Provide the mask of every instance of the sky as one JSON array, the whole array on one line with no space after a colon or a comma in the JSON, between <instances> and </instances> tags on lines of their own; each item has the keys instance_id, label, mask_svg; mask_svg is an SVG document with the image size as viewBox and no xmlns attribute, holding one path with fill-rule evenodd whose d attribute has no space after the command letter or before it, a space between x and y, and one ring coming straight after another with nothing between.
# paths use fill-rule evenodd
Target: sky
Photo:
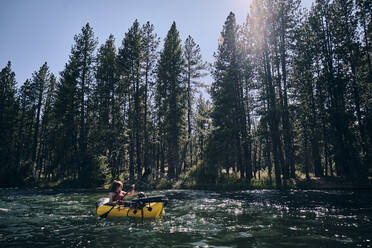
<instances>
[{"instance_id":1,"label":"sky","mask_svg":"<svg viewBox=\"0 0 372 248\"><path fill-rule=\"evenodd\" d=\"M116 39L116 46L119 47L125 34L136 19L142 24L148 21L154 25L155 31L163 41L173 21L175 21L183 42L189 34L193 37L196 43L200 45L202 55L204 60L208 62L213 62L213 54L217 49L219 36L226 18L231 11L235 14L238 24L243 23L249 11L251 0L137 0L133 1L125 0L0 0L0 69L4 68L8 61L12 61L12 69L16 74L16 79L19 85L23 84L26 79L31 77L33 72L39 69L44 62L48 63L51 72L58 76L67 61L72 46L74 42L73 37L80 32L82 27L89 21L99 42L99 47L112 33ZM313 0L303 0L303 6L309 8Z\"/></svg>"}]
</instances>

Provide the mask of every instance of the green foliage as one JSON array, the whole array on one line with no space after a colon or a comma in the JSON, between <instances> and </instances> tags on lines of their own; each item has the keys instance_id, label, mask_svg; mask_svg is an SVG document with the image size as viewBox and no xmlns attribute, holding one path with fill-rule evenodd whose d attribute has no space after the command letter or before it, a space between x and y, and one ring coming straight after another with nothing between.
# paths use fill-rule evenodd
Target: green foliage
<instances>
[{"instance_id":1,"label":"green foliage","mask_svg":"<svg viewBox=\"0 0 372 248\"><path fill-rule=\"evenodd\" d=\"M267 188L295 185L295 178L308 179L312 176L339 176L358 182L366 179L372 164L372 111L371 94L372 65L371 60L372 26L370 1L335 0L331 1L316 1L309 12L302 14L299 0L253 0L250 14L242 25L237 24L233 13L229 14L223 27L212 69L213 83L208 91L212 98L206 101L201 93L197 100L195 92L206 85L201 81L207 65L202 61L200 48L189 35L183 45L174 22L164 40L162 52L158 52L159 39L154 31L154 26L148 22L142 25L136 20L125 35L118 51L112 34L96 53L97 41L90 25L86 24L75 37L68 61L58 79L50 72L46 62L18 89L10 62L0 71L0 186L42 185L46 186L91 187L103 185L113 178L129 177L128 186L137 179L157 183L158 188L182 187L216 189Z\"/></svg>"},{"instance_id":2,"label":"green foliage","mask_svg":"<svg viewBox=\"0 0 372 248\"><path fill-rule=\"evenodd\" d=\"M0 141L0 158L1 162L0 169L0 187L14 184L12 180L17 178L18 174L16 151L16 129L18 109L18 103L16 100L16 93L17 91L16 86L15 73L12 71L10 62L8 62L6 67L0 71ZM15 184L19 184L19 180L16 180ZM21 177L22 180L25 177Z\"/></svg>"},{"instance_id":3,"label":"green foliage","mask_svg":"<svg viewBox=\"0 0 372 248\"><path fill-rule=\"evenodd\" d=\"M174 21L164 41L164 48L160 55L160 58L158 62L158 80L156 93L156 97L159 119L163 120L161 124L161 135L164 135L167 152L168 175L170 178L174 178L180 174L181 163L180 159L181 143L184 138L185 112L185 85L182 77L182 73L184 62L182 55L181 41L179 35L175 22Z\"/></svg>"},{"instance_id":4,"label":"green foliage","mask_svg":"<svg viewBox=\"0 0 372 248\"><path fill-rule=\"evenodd\" d=\"M188 36L185 42L183 49L183 56L185 61L184 70L186 86L187 117L187 132L188 134L186 142L186 146L187 152L185 162L185 167L192 166L194 162L193 153L193 142L192 131L195 130L193 123L193 113L194 95L197 90L197 87L204 85L198 81L206 73L203 73L207 66L206 62L203 62L199 45L196 44L191 36Z\"/></svg>"},{"instance_id":5,"label":"green foliage","mask_svg":"<svg viewBox=\"0 0 372 248\"><path fill-rule=\"evenodd\" d=\"M89 158L89 160L87 160L87 164L79 176L80 177L81 185L84 187L97 187L102 186L109 181L111 181L111 178L109 172L107 161L107 157L103 156L93 158Z\"/></svg>"},{"instance_id":6,"label":"green foliage","mask_svg":"<svg viewBox=\"0 0 372 248\"><path fill-rule=\"evenodd\" d=\"M165 178L161 178L157 184L156 184L155 188L158 189L171 189L173 185L173 181Z\"/></svg>"},{"instance_id":7,"label":"green foliage","mask_svg":"<svg viewBox=\"0 0 372 248\"><path fill-rule=\"evenodd\" d=\"M248 56L247 40L241 28L236 24L235 15L231 12L225 22L218 46L218 51L215 55L216 60L213 66L212 74L214 79L211 89L211 93L213 104L211 115L213 126L207 146L207 157L205 160L209 167L215 166L217 171L224 169L227 171L231 168L240 173L242 179L246 179L249 181L252 177L252 168L251 149L252 145L251 132L251 121L252 103L251 96L252 86L251 82L252 78L251 56Z\"/></svg>"},{"instance_id":8,"label":"green foliage","mask_svg":"<svg viewBox=\"0 0 372 248\"><path fill-rule=\"evenodd\" d=\"M142 119L143 115L143 101L144 97L142 88L143 86L143 81L141 80L143 57L142 31L137 19L126 34L122 42L122 46L119 50L118 58L120 75L122 79L122 83L126 85L125 94L126 94L128 107L127 112L128 120L126 121L126 125L129 136L129 168L130 180L133 181L135 173L135 166L138 174L141 174L143 157L141 153L143 148L141 140L143 136L142 132L144 123Z\"/></svg>"}]
</instances>

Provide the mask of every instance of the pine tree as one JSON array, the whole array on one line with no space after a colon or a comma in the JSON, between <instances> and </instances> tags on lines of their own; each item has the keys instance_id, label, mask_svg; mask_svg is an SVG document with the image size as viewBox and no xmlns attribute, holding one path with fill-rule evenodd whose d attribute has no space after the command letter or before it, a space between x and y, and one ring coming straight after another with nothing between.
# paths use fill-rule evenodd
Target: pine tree
<instances>
[{"instance_id":1,"label":"pine tree","mask_svg":"<svg viewBox=\"0 0 372 248\"><path fill-rule=\"evenodd\" d=\"M317 86L316 81L317 80L314 66L316 50L311 41L314 37L312 37L309 25L305 22L299 29L296 35L297 43L294 51L293 70L292 80L296 90L296 95L298 104L297 109L297 114L301 123L302 130L304 142L303 143L303 150L304 166L306 173L306 177L309 178L309 172L314 170L316 176L322 175L321 162L319 147L320 133L321 135L320 122L319 106L317 99L318 95L315 95L315 90ZM308 144L310 140L311 146L311 159L309 159L309 151ZM308 161L312 161L312 168L310 168ZM318 89L317 93L320 93L320 89Z\"/></svg>"},{"instance_id":2,"label":"pine tree","mask_svg":"<svg viewBox=\"0 0 372 248\"><path fill-rule=\"evenodd\" d=\"M33 143L32 137L35 112L34 108L35 104L35 98L32 91L32 84L31 80L27 79L21 87L17 96L20 107L20 112L18 118L18 123L17 128L18 128L17 151L17 160L16 164L20 167L27 167L32 168L31 162L32 146L28 145Z\"/></svg>"},{"instance_id":3,"label":"pine tree","mask_svg":"<svg viewBox=\"0 0 372 248\"><path fill-rule=\"evenodd\" d=\"M138 21L136 20L125 36L122 42L122 46L119 50L118 58L119 62L119 74L122 79L122 83L125 85L128 104L128 117L129 147L129 168L130 180L133 181L135 174L135 168L139 177L142 176L143 161L142 158L142 128L143 122L141 121L143 114L142 115L143 107L142 68L143 55L142 32Z\"/></svg>"},{"instance_id":4,"label":"pine tree","mask_svg":"<svg viewBox=\"0 0 372 248\"><path fill-rule=\"evenodd\" d=\"M278 26L276 32L278 43L278 48L276 48L278 53L279 59L276 60L277 62L278 79L280 82L279 88L281 111L281 117L282 121L285 161L283 170L284 180L288 179L290 177L295 178L294 153L295 153L293 143L293 129L290 117L288 93L290 89L288 77L291 67L290 61L291 59L292 49L295 42L293 36L299 22L301 13L299 11L301 2L298 0L292 0L288 1L280 0L277 7L278 16L277 18Z\"/></svg>"},{"instance_id":5,"label":"pine tree","mask_svg":"<svg viewBox=\"0 0 372 248\"><path fill-rule=\"evenodd\" d=\"M361 169L361 164L355 144L355 135L351 127L352 119L352 115L348 105L348 90L349 86L352 81L345 77L345 73L340 68L345 66L341 58L347 52L341 50L347 48L346 44L339 46L339 42L352 42L349 23L347 25L347 17L333 16L331 15L337 15L337 2L330 4L326 2L320 1L315 7L312 14L314 16L312 25L312 29L316 32L317 44L320 49L322 57L319 62L325 68L323 74L327 81L327 92L329 99L329 120L331 135L331 140L335 157L336 168L339 175L349 177L350 179L358 177L366 173L360 173ZM345 26L345 30L349 31L349 34L342 34L332 26L335 19L346 19Z\"/></svg>"},{"instance_id":6,"label":"pine tree","mask_svg":"<svg viewBox=\"0 0 372 248\"><path fill-rule=\"evenodd\" d=\"M277 98L276 91L280 94L281 88L279 83L278 64L279 59L278 54L276 41L275 24L276 26L275 17L276 11L275 6L275 2L267 1L253 1L252 4L250 20L252 32L252 36L255 46L252 50L254 54L254 62L255 70L257 70L256 80L260 86L259 88L265 111L265 116L270 134L270 138L272 143L272 150L275 169L276 186L280 188L282 184L281 173L287 173L287 169L283 170L284 160L280 131L280 103Z\"/></svg>"},{"instance_id":7,"label":"pine tree","mask_svg":"<svg viewBox=\"0 0 372 248\"><path fill-rule=\"evenodd\" d=\"M206 68L207 64L201 60L202 58L199 45L196 44L191 36L188 36L184 44L183 50L183 54L185 62L185 77L186 85L187 111L187 131L188 135L186 144L185 149L185 155L182 156L186 158L186 151L189 157L188 166L185 161L185 168L193 166L193 148L192 135L193 129L192 122L193 110L194 94L197 90L197 87L200 87L202 84L198 81L201 77L205 75L204 71Z\"/></svg>"},{"instance_id":8,"label":"pine tree","mask_svg":"<svg viewBox=\"0 0 372 248\"><path fill-rule=\"evenodd\" d=\"M216 169L223 168L228 172L231 168L236 172L240 172L242 179L246 176L249 180L251 177L251 169L250 152L247 143L248 136L247 133L246 113L244 104L243 89L241 55L240 46L238 40L238 27L237 27L234 14L230 13L226 21L221 34L221 42L218 49L218 53L215 55L216 59L212 73L215 81L213 82L211 93L214 106L211 116L212 116L214 129L212 133L210 145L208 148L210 154L213 158L210 162L216 165Z\"/></svg>"},{"instance_id":9,"label":"pine tree","mask_svg":"<svg viewBox=\"0 0 372 248\"><path fill-rule=\"evenodd\" d=\"M204 100L201 94L200 94L198 100L197 98L196 107L196 111L194 119L195 119L195 137L196 135L195 153L196 161L200 161L202 164L205 160L205 153L207 141L211 127L210 112L211 111L210 106L210 102Z\"/></svg>"},{"instance_id":10,"label":"pine tree","mask_svg":"<svg viewBox=\"0 0 372 248\"><path fill-rule=\"evenodd\" d=\"M252 46L253 42L252 35L252 31L250 25L250 19L247 15L246 22L239 29L239 36L240 63L241 79L242 81L240 89L240 106L241 112L240 116L243 151L244 158L246 165L245 172L243 172L243 177L250 179L252 176L252 163L251 154L254 130L252 130L252 126L253 120L252 116L254 112L255 98L255 93L256 87L254 83L254 77L252 55Z\"/></svg>"},{"instance_id":11,"label":"pine tree","mask_svg":"<svg viewBox=\"0 0 372 248\"><path fill-rule=\"evenodd\" d=\"M6 67L3 68L0 73L0 141L1 139L0 148L0 157L1 161L0 174L0 186L8 187L13 185L12 179L17 177L17 169L15 162L15 139L16 131L15 126L17 118L18 104L16 100L16 92L17 94L16 85L15 74L11 68L11 62L9 61Z\"/></svg>"},{"instance_id":12,"label":"pine tree","mask_svg":"<svg viewBox=\"0 0 372 248\"><path fill-rule=\"evenodd\" d=\"M116 128L113 122L114 118L117 114L114 109L115 101L115 92L117 80L116 48L114 44L115 40L112 34L99 49L97 56L96 79L96 83L94 91L94 105L96 121L94 123L94 133L92 136L92 141L95 147L94 152L97 154L106 155L110 158L114 149L113 145L115 144L115 136ZM115 164L113 160L113 164Z\"/></svg>"},{"instance_id":13,"label":"pine tree","mask_svg":"<svg viewBox=\"0 0 372 248\"><path fill-rule=\"evenodd\" d=\"M39 146L40 146L37 157L38 157L39 172L38 170L39 179L43 174L48 180L52 176L54 168L53 159L55 155L55 149L56 145L55 140L55 121L56 117L53 109L56 99L56 85L57 81L54 75L50 73L50 77L48 79L48 84L46 85L45 96L45 101L43 109L43 114L41 126L40 142Z\"/></svg>"},{"instance_id":14,"label":"pine tree","mask_svg":"<svg viewBox=\"0 0 372 248\"><path fill-rule=\"evenodd\" d=\"M37 155L40 150L40 130L42 115L42 110L44 106L45 102L45 96L48 85L49 84L50 76L49 68L46 62L42 66L38 71L33 74L31 87L32 89L32 93L35 99L35 107L36 113L34 127L34 131L32 147L32 155L31 162L34 167L40 171L40 164L35 164L38 159Z\"/></svg>"},{"instance_id":15,"label":"pine tree","mask_svg":"<svg viewBox=\"0 0 372 248\"><path fill-rule=\"evenodd\" d=\"M155 76L156 63L158 58L157 50L159 45L159 39L154 31L154 26L148 22L142 26L142 33L143 55L144 92L144 109L143 114L144 150L143 155L144 157L143 162L145 167L145 171L144 175L148 175L150 172L150 168L154 167L155 157L150 158L150 148L151 140L156 137L150 137L149 126L153 125L150 118L156 114L152 111L152 107L153 101L152 96L154 92ZM152 147L153 152L156 147Z\"/></svg>"},{"instance_id":16,"label":"pine tree","mask_svg":"<svg viewBox=\"0 0 372 248\"><path fill-rule=\"evenodd\" d=\"M78 135L79 125L78 127L79 101L78 86L77 81L79 74L75 69L75 65L72 60L70 64L66 64L65 69L61 72L60 79L57 85L56 99L54 107L55 117L56 115L55 126L55 132L56 144L54 162L56 168L53 175L54 179L63 179L67 178L77 179L80 168L79 156Z\"/></svg>"},{"instance_id":17,"label":"pine tree","mask_svg":"<svg viewBox=\"0 0 372 248\"><path fill-rule=\"evenodd\" d=\"M160 120L164 123L161 123L164 134L167 151L168 177L172 178L177 177L180 173L181 166L180 162L180 149L182 145L184 135L185 113L185 86L182 77L182 72L184 64L182 53L181 43L175 22L174 21L165 39L164 46L159 58L158 67L157 98Z\"/></svg>"},{"instance_id":18,"label":"pine tree","mask_svg":"<svg viewBox=\"0 0 372 248\"><path fill-rule=\"evenodd\" d=\"M88 161L89 156L87 151L89 127L90 120L88 119L92 110L89 106L91 98L91 94L94 83L95 50L98 43L93 31L88 22L82 29L80 34L75 35L74 39L75 43L71 49L70 62L75 66L71 69L75 70L78 75L77 80L79 100L79 133L78 137L79 147L79 157L81 170Z\"/></svg>"},{"instance_id":19,"label":"pine tree","mask_svg":"<svg viewBox=\"0 0 372 248\"><path fill-rule=\"evenodd\" d=\"M364 116L361 121L364 127L360 131L364 148L364 164L368 166L371 171L372 167L372 133L371 129L372 121L372 103L368 100L372 98L372 61L371 57L372 51L372 5L371 1L365 0L355 0L357 20L361 30L360 39L359 43L361 44L360 51L360 56L357 61L361 62L360 63L357 69L357 75L360 95L361 107L364 111L361 112Z\"/></svg>"}]
</instances>

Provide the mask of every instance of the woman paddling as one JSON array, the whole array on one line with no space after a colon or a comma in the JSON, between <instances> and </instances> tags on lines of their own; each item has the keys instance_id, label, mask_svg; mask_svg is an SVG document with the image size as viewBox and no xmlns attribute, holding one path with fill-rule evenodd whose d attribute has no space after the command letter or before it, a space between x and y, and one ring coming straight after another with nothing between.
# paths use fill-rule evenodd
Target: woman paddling
<instances>
[{"instance_id":1,"label":"woman paddling","mask_svg":"<svg viewBox=\"0 0 372 248\"><path fill-rule=\"evenodd\" d=\"M109 198L109 202L112 203L116 204L119 203L123 203L124 201L124 197L127 196L133 196L134 194L134 190L135 186L133 183L131 192L126 192L122 191L123 187L123 183L121 181L115 180L112 185L110 189Z\"/></svg>"}]
</instances>

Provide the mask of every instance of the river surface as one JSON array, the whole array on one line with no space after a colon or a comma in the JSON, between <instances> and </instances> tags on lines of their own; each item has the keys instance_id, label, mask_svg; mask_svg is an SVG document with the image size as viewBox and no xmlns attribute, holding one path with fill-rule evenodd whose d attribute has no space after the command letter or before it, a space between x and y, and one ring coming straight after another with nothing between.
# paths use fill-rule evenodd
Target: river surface
<instances>
[{"instance_id":1,"label":"river surface","mask_svg":"<svg viewBox=\"0 0 372 248\"><path fill-rule=\"evenodd\" d=\"M107 193L82 190L30 190L0 189L0 247L7 247L328 247L372 247L372 191L292 191L258 190L226 192L179 190L153 191L147 195L166 194L169 200L163 219L142 221L137 219L119 218L100 219L95 212L95 203L98 198L106 197Z\"/></svg>"}]
</instances>

